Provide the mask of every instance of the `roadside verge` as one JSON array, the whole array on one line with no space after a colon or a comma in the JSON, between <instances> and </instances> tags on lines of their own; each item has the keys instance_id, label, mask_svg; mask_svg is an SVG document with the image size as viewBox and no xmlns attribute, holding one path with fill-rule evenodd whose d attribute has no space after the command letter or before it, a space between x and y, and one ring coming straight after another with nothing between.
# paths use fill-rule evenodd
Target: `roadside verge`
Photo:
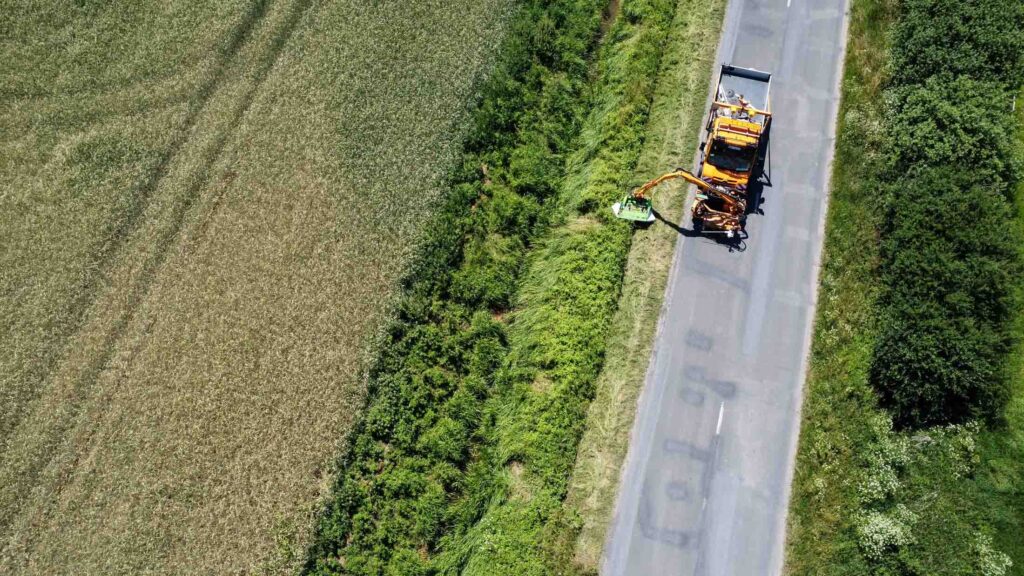
<instances>
[{"instance_id":1,"label":"roadside verge","mask_svg":"<svg viewBox=\"0 0 1024 576\"><path fill-rule=\"evenodd\" d=\"M1004 243L1022 224L1004 201L1012 195L1013 170L991 171L991 163L1008 159L1010 90L1019 89L1018 74L1002 74L1002 67L1019 69L1021 62L993 55L1019 54L1021 50L992 48L1000 42L1024 42L1010 2L983 15L969 5L943 0L856 0L852 3L850 34L816 320L788 528L786 574L982 574L994 576L1021 572L1022 468L1021 360L1012 361L1007 385L1011 399L1006 409L956 404L965 374L982 388L1002 386L999 375L978 368L987 355L1002 360L1001 342L979 350L970 344L981 334L996 340L1011 309L1009 291L1020 291L1020 278L999 277L1017 266ZM944 19L967 24L956 32L935 23ZM963 94L986 93L985 104L954 92L968 85ZM991 322L984 306L1007 306ZM957 323L974 328L950 334L941 329ZM917 105L927 97L942 103L943 109ZM972 87L985 81L990 88L982 92ZM1021 321L1017 320L1018 356Z\"/></svg>"},{"instance_id":2,"label":"roadside verge","mask_svg":"<svg viewBox=\"0 0 1024 576\"><path fill-rule=\"evenodd\" d=\"M620 470L624 460L635 415L634 407L643 385L673 257L680 234L674 223L682 222L689 187L674 182L658 188L654 205L662 220L651 227L634 231L622 282L622 290L608 336L604 361L596 386L596 396L587 413L587 428L580 445L565 506L569 516L578 516L579 534L574 550L574 560L584 569L596 572L617 494ZM683 0L679 1L659 75L643 147L634 173L633 186L677 166L689 166L695 151L707 96L708 85L726 4L725 0L700 1Z\"/></svg>"}]
</instances>

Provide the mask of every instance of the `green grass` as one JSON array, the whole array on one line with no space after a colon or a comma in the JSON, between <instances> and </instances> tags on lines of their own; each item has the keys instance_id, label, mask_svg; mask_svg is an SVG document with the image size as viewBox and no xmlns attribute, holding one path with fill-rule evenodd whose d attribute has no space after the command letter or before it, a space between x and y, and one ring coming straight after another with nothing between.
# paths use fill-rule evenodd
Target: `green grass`
<instances>
[{"instance_id":1,"label":"green grass","mask_svg":"<svg viewBox=\"0 0 1024 576\"><path fill-rule=\"evenodd\" d=\"M220 573L291 570L301 558L316 501L331 485L333 459L363 402L366 349L385 317L399 278L458 158L480 79L489 70L513 9L511 2L384 3L265 0L249 2L136 2L129 5L80 2L5 2L0 39L0 353L0 573Z\"/></svg>"},{"instance_id":2,"label":"green grass","mask_svg":"<svg viewBox=\"0 0 1024 576\"><path fill-rule=\"evenodd\" d=\"M1010 364L1011 399L1005 411L1005 420L1000 427L983 433L979 440L980 459L983 463L983 470L978 479L980 490L987 496L985 504L993 510L993 524L997 532L995 542L997 548L1007 553L1014 562L1012 574L1024 575L1024 512L1024 305L1024 279L1019 279L1016 293L1019 310L1014 325L1015 340L1016 344ZM1023 92L1018 94L1016 143L1018 151L1024 156L1024 106L1019 105L1024 99ZM1024 233L1024 180L1017 185L1015 202L1018 228ZM1021 246L1021 258L1024 259L1024 246Z\"/></svg>"},{"instance_id":3,"label":"green grass","mask_svg":"<svg viewBox=\"0 0 1024 576\"><path fill-rule=\"evenodd\" d=\"M856 0L852 3L849 36L817 312L789 518L786 574L1003 574L1003 552L1014 562L1011 574L1024 574L1021 534L1024 530L1022 410L1024 383L1020 350L1014 365L1013 393L1004 424L982 429L979 425L930 427L907 432L894 432L890 414L880 408L868 376L878 332L876 301L882 289L878 231L882 226L879 174L883 173L886 111L883 98L891 28L899 17L898 4L890 0Z\"/></svg>"},{"instance_id":4,"label":"green grass","mask_svg":"<svg viewBox=\"0 0 1024 576\"><path fill-rule=\"evenodd\" d=\"M506 138L500 127L469 140L487 145L469 155L438 239L464 234L442 268L436 256L423 264L408 287L402 316L373 375L373 394L361 430L343 461L348 470L324 519L309 568L317 573L490 574L543 575L576 571L571 558L577 523L562 506L619 293L632 227L611 217L609 206L627 190L642 149L657 78L677 5L669 0L629 0L604 18L601 46L591 53L592 67L581 70L591 83L574 101L549 88L536 95L533 80L514 85L501 102L540 101L518 112L527 119L514 123L519 138ZM553 27L526 45L531 66L512 66L546 85L553 72L546 42L576 48L558 35L575 36L586 30ZM570 147L555 147L556 157L546 157L534 144L568 132ZM581 2L546 4L540 23L552 14L587 10ZM484 97L482 130L495 121L491 98ZM581 71L573 66L554 86L574 85ZM557 111L537 119L531 110L547 107ZM556 128L567 118L573 131ZM462 205L473 199L468 215Z\"/></svg>"},{"instance_id":5,"label":"green grass","mask_svg":"<svg viewBox=\"0 0 1024 576\"><path fill-rule=\"evenodd\" d=\"M621 292L607 335L605 358L596 383L595 398L588 409L586 426L572 475L566 509L568 515L577 516L580 529L573 556L576 563L590 571L597 571L608 525L611 520L621 467L627 448L635 411L621 408L634 405L643 384L678 232L670 226L658 224L634 230L626 263ZM697 145L720 26L726 2L681 0L677 5L638 162L631 179L637 184L653 176L690 163ZM688 187L681 185L664 185L655 195L655 207L666 221L677 222L682 218Z\"/></svg>"},{"instance_id":6,"label":"green grass","mask_svg":"<svg viewBox=\"0 0 1024 576\"><path fill-rule=\"evenodd\" d=\"M825 234L817 309L789 516L787 574L842 574L844 569L859 562L859 554L851 537L852 519L848 511L855 496L853 476L862 447L872 438L870 419L877 412L875 396L866 379L873 349L873 305L879 289L874 274L878 259L877 227L881 216L871 185L880 166L883 112L881 98L887 54L887 31L896 17L895 2L888 0L859 0L852 3L829 206Z\"/></svg>"},{"instance_id":7,"label":"green grass","mask_svg":"<svg viewBox=\"0 0 1024 576\"><path fill-rule=\"evenodd\" d=\"M662 70L676 66L674 32L687 27L685 1L624 1L599 55L599 73L593 110L583 127L580 147L569 161L570 169L560 196L564 222L543 239L530 257L509 326L508 390L499 397L496 423L498 464L506 471L504 485L471 536L477 545L466 566L465 574L569 574L593 569L574 560L574 548L581 521L573 503L564 506L580 440L587 424L587 413L608 346L608 336L620 296L633 227L613 218L609 207L627 191L638 170L644 150L661 144L657 138L648 142L650 120Z\"/></svg>"}]
</instances>

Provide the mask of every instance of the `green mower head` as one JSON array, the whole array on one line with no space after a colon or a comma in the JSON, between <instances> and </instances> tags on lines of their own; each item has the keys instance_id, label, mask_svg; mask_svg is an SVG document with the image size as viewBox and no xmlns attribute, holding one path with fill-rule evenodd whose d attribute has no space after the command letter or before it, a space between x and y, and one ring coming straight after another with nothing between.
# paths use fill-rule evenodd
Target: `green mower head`
<instances>
[{"instance_id":1,"label":"green mower head","mask_svg":"<svg viewBox=\"0 0 1024 576\"><path fill-rule=\"evenodd\" d=\"M621 202L616 203L611 207L615 216L621 219L638 222L647 223L653 222L655 219L651 200L644 198L637 198L631 195L627 195Z\"/></svg>"}]
</instances>

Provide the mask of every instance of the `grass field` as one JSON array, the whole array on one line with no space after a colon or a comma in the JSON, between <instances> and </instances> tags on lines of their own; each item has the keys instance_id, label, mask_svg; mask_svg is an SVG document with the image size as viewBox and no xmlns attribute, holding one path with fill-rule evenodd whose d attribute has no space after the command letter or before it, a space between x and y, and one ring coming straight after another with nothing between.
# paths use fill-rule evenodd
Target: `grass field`
<instances>
[{"instance_id":1,"label":"grass field","mask_svg":"<svg viewBox=\"0 0 1024 576\"><path fill-rule=\"evenodd\" d=\"M883 287L877 270L881 259L878 233L884 213L878 209L878 175L883 173L886 112L884 95L892 28L900 16L899 3L891 0L856 0L851 5L850 28L818 305L789 519L786 572L793 575L942 574L1024 574L1024 499L1021 487L1024 476L1024 347L1024 320L1018 319L1016 360L1013 364L1012 397L1002 422L989 426L936 426L901 432L893 430L892 415L879 407L876 391L869 383L869 371L879 331L876 302ZM1017 187L1018 226L1024 225L1024 188ZM1018 143L1024 138L1024 118L1018 105Z\"/></svg>"},{"instance_id":2,"label":"grass field","mask_svg":"<svg viewBox=\"0 0 1024 576\"><path fill-rule=\"evenodd\" d=\"M501 39L512 8L510 1L382 3L254 0L250 2L139 2L126 6L63 2L4 2L0 54L0 367L0 573L215 573L289 570L304 550L312 508L334 474L329 465L362 403L366 345L388 308L391 293L458 152L474 90Z\"/></svg>"},{"instance_id":3,"label":"grass field","mask_svg":"<svg viewBox=\"0 0 1024 576\"><path fill-rule=\"evenodd\" d=\"M608 336L607 350L596 386L596 396L589 408L587 424L573 472L566 509L578 516L581 527L574 551L574 560L587 570L597 571L608 525L612 516L621 468L626 452L635 411L623 410L623 406L633 406L642 387L678 232L670 226L657 225L634 232L622 283L622 290ZM646 130L645 140L634 175L635 184L679 166L688 166L697 147L698 131L702 123L710 75L725 7L724 0L705 1L681 0L677 6ZM662 186L655 197L655 207L666 221L680 222L689 186L675 184Z\"/></svg>"}]
</instances>

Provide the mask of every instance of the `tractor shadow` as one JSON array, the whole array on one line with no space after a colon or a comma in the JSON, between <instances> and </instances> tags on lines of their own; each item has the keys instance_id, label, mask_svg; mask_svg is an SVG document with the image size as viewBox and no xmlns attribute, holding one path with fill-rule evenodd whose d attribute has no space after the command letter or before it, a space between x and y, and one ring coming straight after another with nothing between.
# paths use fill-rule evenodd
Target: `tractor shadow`
<instances>
[{"instance_id":1,"label":"tractor shadow","mask_svg":"<svg viewBox=\"0 0 1024 576\"><path fill-rule=\"evenodd\" d=\"M770 142L771 136L769 131L764 146L764 151L758 155L757 161L755 165L755 172L759 175L757 179L750 183L748 187L749 199L747 206L747 215L755 214L761 216L765 214L764 209L764 205L766 201L765 194L765 188L772 188L771 169L771 153Z\"/></svg>"},{"instance_id":2,"label":"tractor shadow","mask_svg":"<svg viewBox=\"0 0 1024 576\"><path fill-rule=\"evenodd\" d=\"M733 238L729 238L723 234L706 234L692 228L685 228L676 223L665 218L656 210L651 209L656 220L672 229L682 236L689 238L699 238L727 248L731 252L744 252L747 248L746 240L748 236L745 230Z\"/></svg>"}]
</instances>

